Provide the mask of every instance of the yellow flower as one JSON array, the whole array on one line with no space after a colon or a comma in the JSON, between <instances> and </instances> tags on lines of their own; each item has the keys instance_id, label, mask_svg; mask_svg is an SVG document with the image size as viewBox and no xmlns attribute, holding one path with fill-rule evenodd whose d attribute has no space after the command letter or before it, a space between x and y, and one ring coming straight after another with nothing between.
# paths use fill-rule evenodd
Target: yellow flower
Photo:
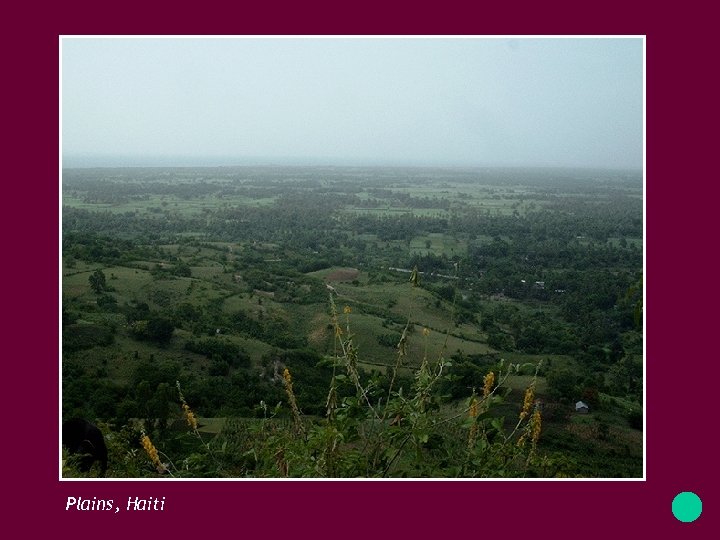
<instances>
[{"instance_id":1,"label":"yellow flower","mask_svg":"<svg viewBox=\"0 0 720 540\"><path fill-rule=\"evenodd\" d=\"M533 384L527 388L525 392L524 399L523 407L520 416L521 420L525 418L529 412L534 400L534 384Z\"/></svg>"},{"instance_id":2,"label":"yellow flower","mask_svg":"<svg viewBox=\"0 0 720 540\"><path fill-rule=\"evenodd\" d=\"M178 390L179 396L182 406L186 420L188 424L193 430L197 430L197 421L192 411L186 401L183 394L181 389L180 382L176 380L176 386Z\"/></svg>"},{"instance_id":3,"label":"yellow flower","mask_svg":"<svg viewBox=\"0 0 720 540\"><path fill-rule=\"evenodd\" d=\"M188 404L183 402L182 406L186 420L188 424L193 430L197 430L197 420L194 415Z\"/></svg>"},{"instance_id":4,"label":"yellow flower","mask_svg":"<svg viewBox=\"0 0 720 540\"><path fill-rule=\"evenodd\" d=\"M345 307L344 305L343 312L345 314L350 314L351 312L352 311L350 306L346 305Z\"/></svg>"},{"instance_id":5,"label":"yellow flower","mask_svg":"<svg viewBox=\"0 0 720 540\"><path fill-rule=\"evenodd\" d=\"M541 414L539 408L537 408L533 414L532 419L532 442L535 444L538 440L540 435L542 422L541 419Z\"/></svg>"},{"instance_id":6,"label":"yellow flower","mask_svg":"<svg viewBox=\"0 0 720 540\"><path fill-rule=\"evenodd\" d=\"M426 327L424 327L422 331L423 336L428 337L430 333L430 330Z\"/></svg>"},{"instance_id":7,"label":"yellow flower","mask_svg":"<svg viewBox=\"0 0 720 540\"><path fill-rule=\"evenodd\" d=\"M484 384L483 391L483 396L486 397L491 393L494 382L495 377L492 371L485 376L483 380Z\"/></svg>"},{"instance_id":8,"label":"yellow flower","mask_svg":"<svg viewBox=\"0 0 720 540\"><path fill-rule=\"evenodd\" d=\"M471 418L475 418L478 416L479 410L479 406L478 401L474 396L473 398L470 405L469 411L469 415Z\"/></svg>"},{"instance_id":9,"label":"yellow flower","mask_svg":"<svg viewBox=\"0 0 720 540\"><path fill-rule=\"evenodd\" d=\"M304 434L304 430L300 416L300 412L296 402L296 398L293 391L292 378L288 368L285 368L283 372L283 377L286 393L288 397L288 401L292 410L296 428L299 432Z\"/></svg>"},{"instance_id":10,"label":"yellow flower","mask_svg":"<svg viewBox=\"0 0 720 540\"><path fill-rule=\"evenodd\" d=\"M420 283L419 274L417 267L418 266L415 266L412 271L410 277L410 281L413 287L417 287Z\"/></svg>"},{"instance_id":11,"label":"yellow flower","mask_svg":"<svg viewBox=\"0 0 720 540\"><path fill-rule=\"evenodd\" d=\"M141 442L144 449L151 461L155 466L159 472L165 471L165 467L160 460L159 455L157 450L148 436L142 431Z\"/></svg>"}]
</instances>

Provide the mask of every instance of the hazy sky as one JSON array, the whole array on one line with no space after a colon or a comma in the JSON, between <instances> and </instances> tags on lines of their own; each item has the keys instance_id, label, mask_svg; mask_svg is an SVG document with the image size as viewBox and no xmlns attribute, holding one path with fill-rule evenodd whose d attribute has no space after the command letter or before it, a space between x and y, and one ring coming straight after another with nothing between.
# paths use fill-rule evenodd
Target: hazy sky
<instances>
[{"instance_id":1,"label":"hazy sky","mask_svg":"<svg viewBox=\"0 0 720 540\"><path fill-rule=\"evenodd\" d=\"M643 40L628 39L340 38L194 38L62 38L62 143L65 166L136 164L156 165L225 165L251 163L303 163L336 164L571 166L642 168L643 108Z\"/></svg>"}]
</instances>

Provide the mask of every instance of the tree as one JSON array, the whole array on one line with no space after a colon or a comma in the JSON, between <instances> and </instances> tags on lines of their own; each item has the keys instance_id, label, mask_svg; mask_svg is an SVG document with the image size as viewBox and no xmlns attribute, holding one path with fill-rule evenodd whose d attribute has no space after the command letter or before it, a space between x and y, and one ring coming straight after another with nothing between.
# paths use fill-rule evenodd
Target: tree
<instances>
[{"instance_id":1,"label":"tree","mask_svg":"<svg viewBox=\"0 0 720 540\"><path fill-rule=\"evenodd\" d=\"M579 376L568 368L557 367L553 366L548 372L546 377L549 393L556 398L572 401L578 398L578 393L577 386L579 382Z\"/></svg>"},{"instance_id":2,"label":"tree","mask_svg":"<svg viewBox=\"0 0 720 540\"><path fill-rule=\"evenodd\" d=\"M101 293L107 289L106 278L104 272L100 269L96 269L89 277L89 281L91 289L97 294Z\"/></svg>"},{"instance_id":3,"label":"tree","mask_svg":"<svg viewBox=\"0 0 720 540\"><path fill-rule=\"evenodd\" d=\"M153 341L161 345L166 345L172 337L175 327L174 321L162 316L152 315L149 319L137 320L130 323L130 331L136 339Z\"/></svg>"},{"instance_id":4,"label":"tree","mask_svg":"<svg viewBox=\"0 0 720 540\"><path fill-rule=\"evenodd\" d=\"M147 321L146 334L147 338L160 344L164 344L170 341L175 327L172 321L164 317L152 317Z\"/></svg>"}]
</instances>

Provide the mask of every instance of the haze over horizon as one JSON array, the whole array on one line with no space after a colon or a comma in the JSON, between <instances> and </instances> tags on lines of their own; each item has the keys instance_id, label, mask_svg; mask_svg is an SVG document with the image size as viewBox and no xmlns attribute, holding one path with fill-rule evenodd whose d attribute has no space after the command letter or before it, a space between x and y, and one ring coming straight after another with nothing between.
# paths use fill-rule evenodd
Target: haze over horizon
<instances>
[{"instance_id":1,"label":"haze over horizon","mask_svg":"<svg viewBox=\"0 0 720 540\"><path fill-rule=\"evenodd\" d=\"M643 164L643 40L639 38L433 38L63 38L62 43L62 154L64 167L289 165L363 166L562 167L641 169Z\"/></svg>"}]
</instances>

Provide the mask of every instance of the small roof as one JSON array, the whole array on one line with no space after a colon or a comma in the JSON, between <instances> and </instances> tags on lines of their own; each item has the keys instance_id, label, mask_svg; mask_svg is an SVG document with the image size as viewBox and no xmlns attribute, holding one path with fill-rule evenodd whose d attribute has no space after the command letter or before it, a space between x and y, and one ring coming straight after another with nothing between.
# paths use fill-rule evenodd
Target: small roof
<instances>
[{"instance_id":1,"label":"small roof","mask_svg":"<svg viewBox=\"0 0 720 540\"><path fill-rule=\"evenodd\" d=\"M577 408L575 409L585 408L589 408L589 406L582 401L578 401L575 406Z\"/></svg>"}]
</instances>

